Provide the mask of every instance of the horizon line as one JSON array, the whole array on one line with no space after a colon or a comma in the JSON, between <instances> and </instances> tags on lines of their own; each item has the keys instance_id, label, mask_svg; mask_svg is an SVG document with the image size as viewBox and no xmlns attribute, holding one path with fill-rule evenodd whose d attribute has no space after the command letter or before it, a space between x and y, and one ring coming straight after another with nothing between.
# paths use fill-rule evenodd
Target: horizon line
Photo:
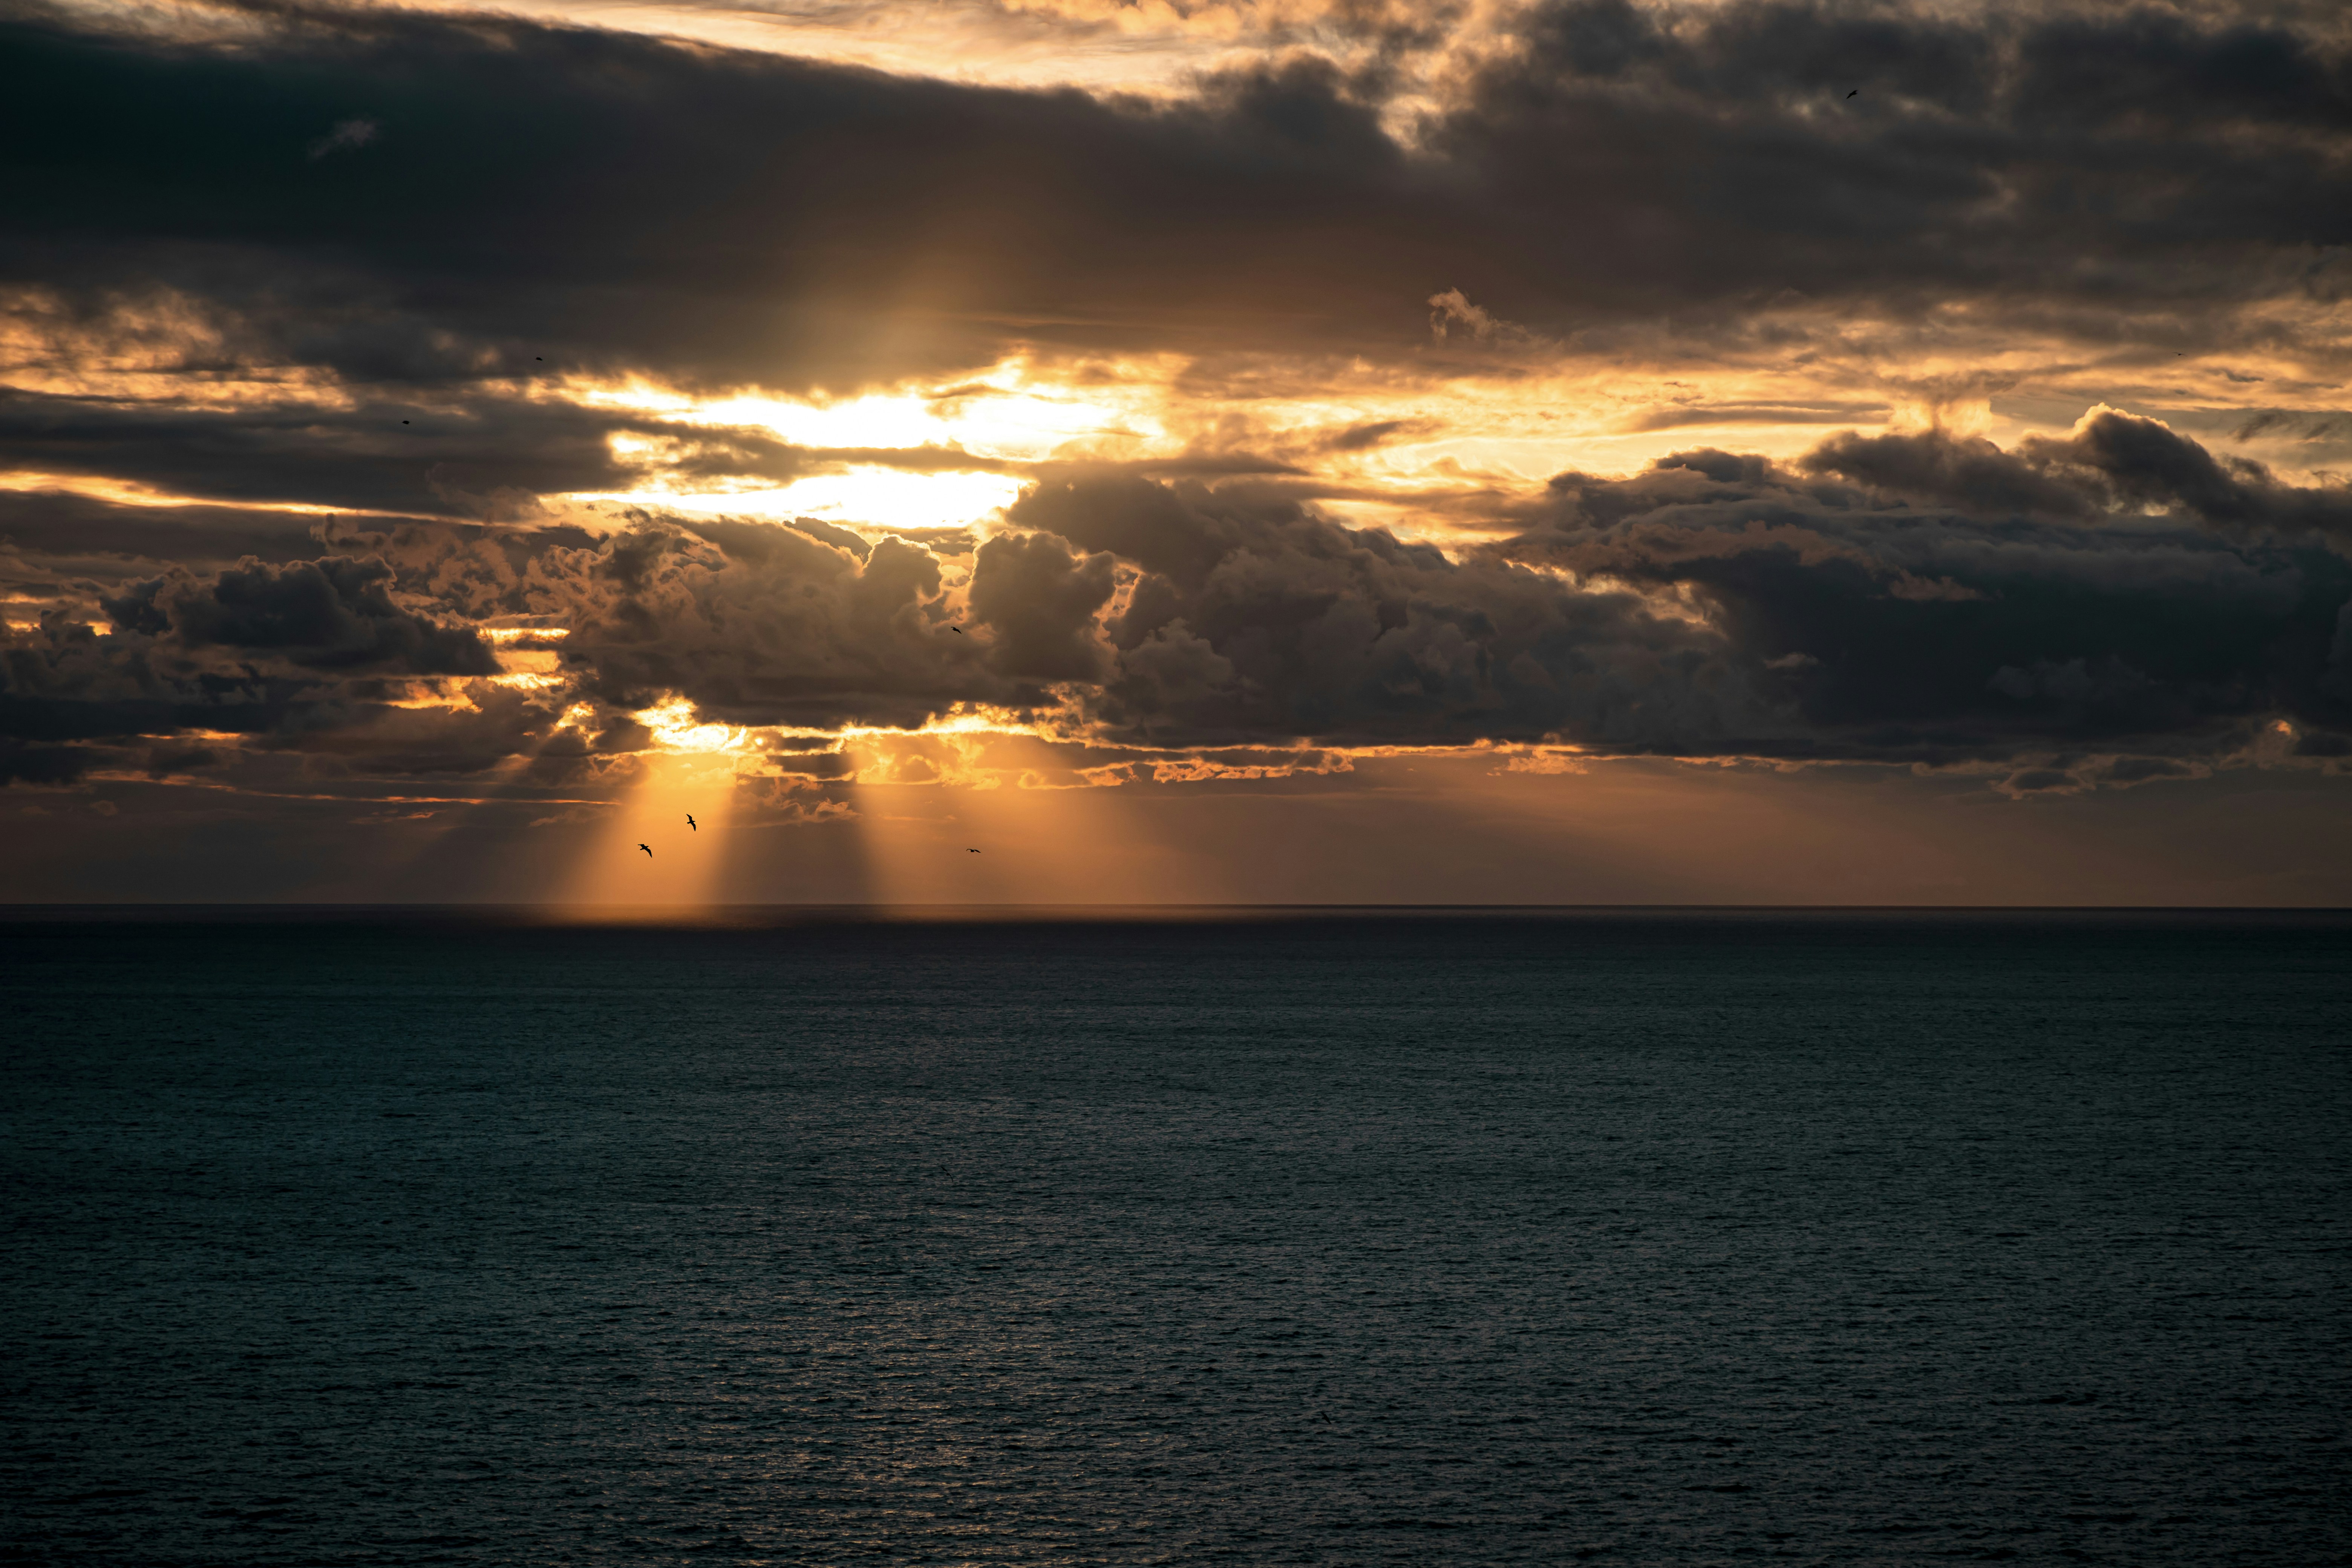
<instances>
[{"instance_id":1,"label":"horizon line","mask_svg":"<svg viewBox=\"0 0 2352 1568\"><path fill-rule=\"evenodd\" d=\"M2147 917L2352 916L2352 906L2312 904L2048 904L1619 903L1082 902L622 903L546 900L509 902L92 900L0 902L0 923L22 924L54 921L267 920L274 916L311 920L427 919L488 923L564 925L665 924L1049 922L1444 917L1538 918L1546 916L1777 916L1803 917L1936 916Z\"/></svg>"}]
</instances>

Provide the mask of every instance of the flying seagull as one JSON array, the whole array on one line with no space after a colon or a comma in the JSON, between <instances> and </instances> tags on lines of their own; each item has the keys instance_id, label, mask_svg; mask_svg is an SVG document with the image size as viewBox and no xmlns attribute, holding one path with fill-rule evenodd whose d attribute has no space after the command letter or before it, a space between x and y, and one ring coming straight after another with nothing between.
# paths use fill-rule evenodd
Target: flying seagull
<instances>
[{"instance_id":1,"label":"flying seagull","mask_svg":"<svg viewBox=\"0 0 2352 1568\"><path fill-rule=\"evenodd\" d=\"M969 848L968 853L977 854L982 852L976 848Z\"/></svg>"},{"instance_id":2,"label":"flying seagull","mask_svg":"<svg viewBox=\"0 0 2352 1568\"><path fill-rule=\"evenodd\" d=\"M1853 89L1845 96L1849 100L1853 97L1858 95L1858 89Z\"/></svg>"},{"instance_id":3,"label":"flying seagull","mask_svg":"<svg viewBox=\"0 0 2352 1568\"><path fill-rule=\"evenodd\" d=\"M652 854L649 846L641 843L638 847L645 852L651 858Z\"/></svg>"},{"instance_id":4,"label":"flying seagull","mask_svg":"<svg viewBox=\"0 0 2352 1568\"><path fill-rule=\"evenodd\" d=\"M962 628L959 626L951 625L949 629L958 635L963 635Z\"/></svg>"},{"instance_id":5,"label":"flying seagull","mask_svg":"<svg viewBox=\"0 0 2352 1568\"><path fill-rule=\"evenodd\" d=\"M698 831L698 826L696 823L694 816L690 813L686 816L689 825L690 830Z\"/></svg>"}]
</instances>

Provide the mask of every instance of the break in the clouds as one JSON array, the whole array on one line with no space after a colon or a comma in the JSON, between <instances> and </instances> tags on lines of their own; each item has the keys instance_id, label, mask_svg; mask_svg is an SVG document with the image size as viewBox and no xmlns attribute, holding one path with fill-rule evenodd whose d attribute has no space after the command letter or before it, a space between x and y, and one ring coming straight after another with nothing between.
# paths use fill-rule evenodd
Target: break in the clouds
<instances>
[{"instance_id":1,"label":"break in the clouds","mask_svg":"<svg viewBox=\"0 0 2352 1568\"><path fill-rule=\"evenodd\" d=\"M2352 41L2328 7L1578 4L1258 11L1148 94L1083 81L982 87L950 57L886 73L782 53L488 14L256 3L163 14L14 5L0 22L9 215L0 232L0 562L8 600L0 774L47 788L117 776L388 795L425 779L587 803L665 747L721 746L774 801L839 794L871 739L991 726L1049 742L1078 781L1234 774L1415 748L1974 768L2017 795L2195 775L2240 763L2326 767L2352 746L2352 416L2343 413L2352 233ZM1107 37L1112 15L1001 6L989 26L1036 83L1038 28Z\"/></svg>"}]
</instances>

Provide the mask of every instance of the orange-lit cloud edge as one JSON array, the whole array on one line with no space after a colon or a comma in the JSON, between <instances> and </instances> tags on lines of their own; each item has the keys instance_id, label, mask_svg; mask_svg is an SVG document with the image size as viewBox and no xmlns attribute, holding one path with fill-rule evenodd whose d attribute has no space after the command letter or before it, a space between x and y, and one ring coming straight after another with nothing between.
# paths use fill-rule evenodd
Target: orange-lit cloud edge
<instances>
[{"instance_id":1,"label":"orange-lit cloud edge","mask_svg":"<svg viewBox=\"0 0 2352 1568\"><path fill-rule=\"evenodd\" d=\"M1939 429L2014 443L2065 431L2083 405L2237 417L2227 390L2259 373L2270 407L2329 410L2342 322L2322 311L2291 324L2267 355L2158 359L2153 348L2079 363L2058 343L1947 344L1923 353L1921 326L1783 321L1771 356L1724 350L1712 366L1667 352L1629 370L1622 342L1600 350L1530 338L1451 292L1432 298L1432 334L1418 364L1198 360L1176 354L1103 360L1024 353L942 380L793 396L757 387L699 393L650 382L566 379L515 389L527 396L649 416L676 435L613 437L614 456L639 474L630 488L527 500L509 521L532 527L558 521L605 534L647 520L821 521L866 540L920 539L950 566L936 610L961 621L973 549L1009 525L1003 509L1041 475L1115 468L1151 473L1252 468L1349 524L1454 551L1511 531L1513 510L1563 468L1622 476L1674 451L1717 444L1785 460L1835 432ZM98 768L88 778L235 794L443 809L530 800L551 809L620 814L651 795L726 799L746 825L794 826L848 820L858 795L885 787L1068 792L1139 784L1240 784L1349 774L1372 760L1415 756L1460 762L1496 774L1579 774L1628 756L1559 740L1369 745L1318 742L1157 748L1101 740L1067 689L1042 713L957 702L919 726L783 727L719 722L677 694L624 715L647 731L646 743L606 757L607 794L524 790L529 756L506 759L465 790L412 791L358 777L314 793ZM565 701L557 732L592 731L616 716L576 697L555 656L571 628L539 618L475 628L498 650L502 673L488 679L410 679L386 706L444 714L476 712L494 691ZM1638 755L1706 769L1887 768L1984 779L2005 794L2019 776L2045 775L2033 793L2062 795L2157 782L2118 767L2132 752L2073 748L1929 765L1854 758ZM789 483L700 488L680 472L697 437L748 428L820 455L814 472ZM2341 759L2295 755L2296 726L2282 719L2233 752L2182 761L2168 780L2245 767L2342 772ZM186 403L181 378L81 356L71 385L86 395ZM0 489L58 489L133 507L202 504L133 482L22 471L0 475ZM2327 480L2333 452L2288 432L2240 446L2288 479ZM204 399L228 407L269 399L271 382L210 386ZM246 508L331 521L337 509L289 500ZM1650 595L1654 608L1705 620L1705 605L1672 594ZM1118 594L1096 619L1098 628L1121 612L1136 574L1122 566ZM240 736L184 731L177 739L235 750ZM1790 353L1788 336L1811 330L1807 352ZM102 636L110 629L92 604L79 605ZM1391 430L1359 447L1352 432ZM446 614L419 595L409 607Z\"/></svg>"}]
</instances>

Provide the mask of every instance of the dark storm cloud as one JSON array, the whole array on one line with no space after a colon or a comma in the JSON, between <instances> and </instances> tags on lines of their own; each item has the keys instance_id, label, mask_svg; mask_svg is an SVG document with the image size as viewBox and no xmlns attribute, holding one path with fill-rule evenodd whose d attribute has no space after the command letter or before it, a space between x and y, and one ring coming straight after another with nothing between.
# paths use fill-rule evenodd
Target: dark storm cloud
<instances>
[{"instance_id":1,"label":"dark storm cloud","mask_svg":"<svg viewBox=\"0 0 2352 1568\"><path fill-rule=\"evenodd\" d=\"M625 489L638 472L612 455L611 439L616 433L655 437L666 444L659 462L685 478L788 479L825 466L877 460L876 454L812 455L753 430L686 428L625 414L479 390L454 407L428 402L373 402L355 407L299 402L236 409L194 408L115 398L40 395L0 387L0 466L41 473L128 480L195 499L249 503L289 503L444 516L479 517L544 493ZM985 461L929 450L896 454L908 468L986 467Z\"/></svg>"},{"instance_id":2,"label":"dark storm cloud","mask_svg":"<svg viewBox=\"0 0 2352 1568\"><path fill-rule=\"evenodd\" d=\"M2017 512L2083 520L2121 509L2176 508L2212 529L2231 533L2352 538L2352 486L2294 487L2281 483L2261 464L2211 451L2157 421L2103 408L2093 411L2064 439L2031 438L2015 453L2003 453L1988 442L1936 436L1838 436L1809 454L1804 463L1814 471L1839 474L1893 494L1981 511Z\"/></svg>"},{"instance_id":3,"label":"dark storm cloud","mask_svg":"<svg viewBox=\"0 0 2352 1568\"><path fill-rule=\"evenodd\" d=\"M14 546L26 562L57 574L107 574L110 555L197 566L251 554L278 563L318 555L311 520L257 509L285 503L352 508L340 527L388 528L380 510L423 518L527 520L541 513L539 493L624 489L652 469L675 484L770 483L863 465L916 472L1007 471L1020 467L938 447L895 449L794 447L758 430L676 426L604 410L508 397L474 397L457 409L385 404L355 410L299 404L244 412L146 405L112 399L39 397L0 390L0 468L139 483L177 495L219 498L237 505L127 506L58 490L0 492L0 544ZM630 465L613 457L610 441L618 433L648 439L656 448ZM837 543L857 537L837 530Z\"/></svg>"},{"instance_id":4,"label":"dark storm cloud","mask_svg":"<svg viewBox=\"0 0 2352 1568\"><path fill-rule=\"evenodd\" d=\"M329 555L321 560L275 566L251 561L206 579L178 575L140 583L102 605L118 627L152 637L167 633L186 647L273 651L301 666L322 669L375 669L421 675L491 675L499 667L474 628L445 626L394 605L387 589L394 571L382 562Z\"/></svg>"},{"instance_id":5,"label":"dark storm cloud","mask_svg":"<svg viewBox=\"0 0 2352 1568\"><path fill-rule=\"evenodd\" d=\"M17 783L66 784L100 770L160 776L203 773L247 783L275 757L299 766L301 780L394 778L423 773L478 773L509 759L549 749L562 708L536 694L510 691L481 679L459 680L455 706L406 706L407 683L372 673L345 673L356 664L391 673L420 666L478 670L483 659L472 634L443 631L373 605L382 563L330 561L325 569L310 565L224 575L228 593L205 596L202 584L175 584L179 596L158 595L176 613L191 612L207 634L193 643L167 624L150 634L130 625L107 637L53 612L36 628L10 628L0 644L0 757ZM325 578L334 604L306 603L306 576ZM124 607L133 622L148 616L145 601ZM228 635L249 639L233 649L213 640ZM320 645L319 637L347 638L345 646Z\"/></svg>"},{"instance_id":6,"label":"dark storm cloud","mask_svg":"<svg viewBox=\"0 0 2352 1568\"><path fill-rule=\"evenodd\" d=\"M1843 476L1886 495L1992 514L2019 513L2082 521L2100 516L2102 498L2084 486L2052 474L1982 439L1849 433L1831 438L1806 456L1802 465L1811 471Z\"/></svg>"},{"instance_id":7,"label":"dark storm cloud","mask_svg":"<svg viewBox=\"0 0 2352 1568\"><path fill-rule=\"evenodd\" d=\"M2341 494L2284 486L2250 464L2227 472L2202 448L2151 423L2105 411L2085 419L2068 440L2030 443L2019 454L1937 434L1831 440L1793 470L1712 450L1679 454L1627 480L1568 474L1552 480L1553 513L1499 552L1611 580L1697 595L1736 667L1781 671L1806 733L1853 753L1951 751L1986 755L2038 742L2138 739L2200 749L2241 743L2248 724L2272 714L2340 725L2348 716L2336 626L2352 590L2352 563L2304 539L2341 522Z\"/></svg>"},{"instance_id":8,"label":"dark storm cloud","mask_svg":"<svg viewBox=\"0 0 2352 1568\"><path fill-rule=\"evenodd\" d=\"M1530 12L1519 47L1482 68L1408 150L1382 130L1370 85L1309 59L1213 79L1192 100L1155 106L957 86L508 20L274 6L236 47L82 35L20 10L5 44L16 67L0 121L15 174L0 274L71 302L66 315L99 332L110 307L169 290L203 307L210 356L331 366L352 382L423 387L549 369L650 369L688 382L804 386L987 360L1016 339L1125 348L1308 346L1403 353L1422 336L1421 301L1444 287L1548 331L1661 310L1723 310L1795 291L1908 307L1969 299L2117 322L2190 308L2215 331L2233 302L2340 297L2352 221L2347 69L2340 45L2287 23L2143 10L1940 12L1754 3L1674 14L1586 0ZM359 118L383 132L313 162L318 129Z\"/></svg>"},{"instance_id":9,"label":"dark storm cloud","mask_svg":"<svg viewBox=\"0 0 2352 1568\"><path fill-rule=\"evenodd\" d=\"M1618 308L1673 308L1791 289L1814 298L1857 297L1922 306L1968 299L2115 318L2188 308L2218 329L2216 308L2272 293L2338 299L2347 280L2333 247L2352 238L2352 102L2341 38L2298 31L2291 23L2137 7L1942 9L1769 3L1675 12L1605 0L1540 6L1523 30L1525 50L1498 58L1436 128L1434 147L1481 180L1512 237L1459 280L1480 302L1523 321L1575 314L1578 295Z\"/></svg>"},{"instance_id":10,"label":"dark storm cloud","mask_svg":"<svg viewBox=\"0 0 2352 1568\"><path fill-rule=\"evenodd\" d=\"M313 731L364 721L372 705L350 689L294 670L271 671L199 659L168 641L131 630L101 637L92 626L53 610L33 627L10 626L0 637L0 739L45 746L178 736L191 731L251 737Z\"/></svg>"},{"instance_id":11,"label":"dark storm cloud","mask_svg":"<svg viewBox=\"0 0 2352 1568\"><path fill-rule=\"evenodd\" d=\"M554 728L560 707L534 695L473 682L467 687L467 705L459 709L376 706L352 717L349 721L283 728L249 742L257 752L297 753L312 778L404 778L423 775L465 776L482 773L520 754L548 761L549 752L561 752ZM541 769L541 782L553 783L573 775L569 769Z\"/></svg>"},{"instance_id":12,"label":"dark storm cloud","mask_svg":"<svg viewBox=\"0 0 2352 1568\"><path fill-rule=\"evenodd\" d=\"M66 491L0 493L0 543L58 570L119 576L128 563L175 563L194 567L233 563L248 554L278 563L310 558L326 552L312 536L313 521L307 516L223 506L131 506Z\"/></svg>"},{"instance_id":13,"label":"dark storm cloud","mask_svg":"<svg viewBox=\"0 0 2352 1568\"><path fill-rule=\"evenodd\" d=\"M205 302L232 357L330 365L353 382L425 385L531 370L652 368L688 380L793 385L988 357L1007 334L1138 342L1139 307L1162 327L1188 312L1254 310L1358 289L1327 274L1347 245L1379 246L1399 153L1322 68L1232 82L1198 103L1162 112L1116 110L1072 93L997 92L515 22L286 9L273 13L268 36L240 47L163 47L17 21L5 46L21 68L0 121L17 175L0 270L71 299L84 317L163 286ZM385 129L381 140L314 163L301 154L314 130L356 103ZM1330 231L1287 262L1255 237L1265 224ZM874 321L895 317L903 361L877 362Z\"/></svg>"},{"instance_id":14,"label":"dark storm cloud","mask_svg":"<svg viewBox=\"0 0 2352 1568\"><path fill-rule=\"evenodd\" d=\"M1118 658L1095 710L1115 735L1173 745L1281 738L1442 743L1564 732L1638 748L1680 741L1706 750L1728 734L1769 736L1780 728L1768 700L1717 658L1712 638L1682 620L1653 614L1630 593L1582 592L1507 562L1455 563L1433 546L1402 544L1382 530L1348 529L1295 501L1250 490L1111 478L1041 485L1011 510L1013 521L1141 568L1125 609L1105 628Z\"/></svg>"},{"instance_id":15,"label":"dark storm cloud","mask_svg":"<svg viewBox=\"0 0 2352 1568\"><path fill-rule=\"evenodd\" d=\"M2299 488L2281 484L2260 464L2228 457L2216 458L2197 443L2176 435L2159 423L2105 409L2083 422L2066 441L2038 440L2027 443L2028 458L2051 466L2073 465L2098 479L2119 504L2180 506L2209 525L2226 531L2352 537L2352 488L2339 485Z\"/></svg>"},{"instance_id":16,"label":"dark storm cloud","mask_svg":"<svg viewBox=\"0 0 2352 1568\"><path fill-rule=\"evenodd\" d=\"M1102 662L1095 630L1095 615L1108 602L1114 590L1114 562L1108 554L1075 556L1065 540L1050 533L992 538L978 550L971 596L973 616L996 633L992 662L1007 675L1043 680L1090 681L1099 677Z\"/></svg>"},{"instance_id":17,"label":"dark storm cloud","mask_svg":"<svg viewBox=\"0 0 2352 1568\"><path fill-rule=\"evenodd\" d=\"M828 541L825 525L713 524L652 521L588 550L551 550L533 559L500 599L558 616L572 626L562 656L587 695L616 710L637 710L675 692L685 695L708 715L729 722L824 726L858 722L915 726L961 700L1005 700L1012 688L984 668L984 639L948 632L940 560L928 549L891 537L856 551Z\"/></svg>"},{"instance_id":18,"label":"dark storm cloud","mask_svg":"<svg viewBox=\"0 0 2352 1568\"><path fill-rule=\"evenodd\" d=\"M63 784L76 782L88 773L98 758L95 753L77 748L33 746L0 738L0 784L21 783L35 784Z\"/></svg>"}]
</instances>

